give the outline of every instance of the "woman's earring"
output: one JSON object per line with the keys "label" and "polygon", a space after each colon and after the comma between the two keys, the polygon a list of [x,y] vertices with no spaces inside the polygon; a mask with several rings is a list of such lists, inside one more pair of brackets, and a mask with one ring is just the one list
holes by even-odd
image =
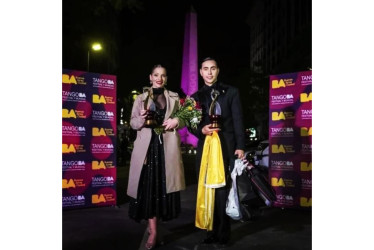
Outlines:
{"label": "woman's earring", "polygon": [[150,83],[151,86],[153,84],[151,80]]}

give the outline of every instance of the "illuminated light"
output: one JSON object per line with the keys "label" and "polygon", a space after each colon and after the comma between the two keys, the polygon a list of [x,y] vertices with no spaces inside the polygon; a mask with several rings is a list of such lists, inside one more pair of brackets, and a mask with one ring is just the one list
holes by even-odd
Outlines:
{"label": "illuminated light", "polygon": [[92,45],[92,49],[95,51],[103,50],[102,49],[102,47],[100,43],[95,43]]}

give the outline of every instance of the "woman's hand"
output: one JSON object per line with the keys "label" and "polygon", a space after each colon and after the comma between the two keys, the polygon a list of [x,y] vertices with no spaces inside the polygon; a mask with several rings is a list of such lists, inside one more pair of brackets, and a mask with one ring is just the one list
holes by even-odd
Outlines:
{"label": "woman's hand", "polygon": [[144,109],[140,111],[140,117],[144,119],[146,118],[148,110],[144,110]]}
{"label": "woman's hand", "polygon": [[167,119],[167,120],[163,122],[162,126],[165,126],[165,130],[170,130],[176,128],[178,126],[179,122],[177,118],[171,118]]}

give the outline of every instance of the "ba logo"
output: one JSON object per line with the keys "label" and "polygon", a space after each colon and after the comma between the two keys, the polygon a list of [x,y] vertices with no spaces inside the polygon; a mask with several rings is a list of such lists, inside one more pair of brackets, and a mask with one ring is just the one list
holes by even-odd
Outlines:
{"label": "ba logo", "polygon": [[92,168],[93,170],[106,169],[106,166],[104,162],[102,161],[98,162],[100,161],[93,161],[92,164]]}
{"label": "ba logo", "polygon": [[282,78],[281,80],[277,81],[279,80],[272,80],[272,89],[278,89],[276,88],[286,87],[285,83],[284,82]]}
{"label": "ba logo", "polygon": [[94,127],[92,129],[92,135],[95,136],[107,136],[107,134],[105,132],[104,128],[100,128]]}
{"label": "ba logo", "polygon": [[312,127],[309,128],[309,129],[306,127],[301,127],[301,128],[300,132],[301,136],[312,136]]}
{"label": "ba logo", "polygon": [[312,198],[309,198],[309,199],[305,197],[300,197],[300,206],[305,207],[311,207],[312,205]]}
{"label": "ba logo", "polygon": [[63,74],[62,77],[62,83],[65,84],[77,84],[77,82],[75,76],[73,75],[69,77],[69,75],[67,74]]}
{"label": "ba logo", "polygon": [[92,194],[92,203],[95,204],[103,202],[106,202],[106,200],[103,194],[97,195],[98,194],[94,194],[93,196]]}
{"label": "ba logo", "polygon": [[301,93],[300,96],[300,101],[303,102],[307,102],[312,101],[312,92],[310,92],[309,95],[306,93]]}
{"label": "ba logo", "polygon": [[300,166],[301,171],[311,171],[312,169],[312,163],[311,161],[308,165],[308,162],[302,162],[301,161]]}
{"label": "ba logo", "polygon": [[275,121],[281,120],[285,120],[285,117],[284,112],[278,112],[280,113],[276,112],[272,112],[272,120]]}
{"label": "ba logo", "polygon": [[106,101],[104,96],[103,95],[99,96],[100,95],[93,94],[92,99],[93,103],[96,103],[100,104],[101,103],[106,104]]}
{"label": "ba logo", "polygon": [[285,150],[284,146],[282,144],[278,146],[277,144],[273,144],[272,147],[272,153],[286,153]]}
{"label": "ba logo", "polygon": [[285,187],[285,184],[282,178],[279,178],[279,179],[275,177],[272,177],[271,180],[271,185],[275,187],[281,187],[279,186],[284,187]]}
{"label": "ba logo", "polygon": [[62,153],[76,153],[76,149],[74,145],[73,144],[67,145],[69,144],[62,144]]}
{"label": "ba logo", "polygon": [[76,186],[73,180],[74,179],[68,179],[70,180],[64,179],[62,179],[62,187],[63,189],[67,188],[71,188],[71,187],[75,188]]}
{"label": "ba logo", "polygon": [[70,111],[67,109],[63,109],[62,112],[62,118],[77,118],[74,109],[71,109]]}

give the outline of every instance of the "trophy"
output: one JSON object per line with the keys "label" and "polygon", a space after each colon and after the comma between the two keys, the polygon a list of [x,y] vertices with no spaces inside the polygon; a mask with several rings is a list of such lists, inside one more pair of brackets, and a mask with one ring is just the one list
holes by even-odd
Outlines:
{"label": "trophy", "polygon": [[212,98],[212,102],[209,109],[209,115],[210,121],[212,125],[210,128],[215,129],[219,129],[221,126],[220,122],[221,116],[221,108],[218,102],[217,103],[217,99],[220,93],[216,90],[212,90],[211,96]]}
{"label": "trophy", "polygon": [[148,109],[147,108],[148,96],[146,100],[144,103],[144,109],[147,110],[147,115],[145,119],[145,127],[150,128],[155,128],[158,124],[156,118],[156,109],[155,104],[153,101],[150,105]]}
{"label": "trophy", "polygon": [[147,113],[145,124],[145,127],[152,128],[156,127],[157,125],[156,116],[156,112],[152,110],[148,110]]}

